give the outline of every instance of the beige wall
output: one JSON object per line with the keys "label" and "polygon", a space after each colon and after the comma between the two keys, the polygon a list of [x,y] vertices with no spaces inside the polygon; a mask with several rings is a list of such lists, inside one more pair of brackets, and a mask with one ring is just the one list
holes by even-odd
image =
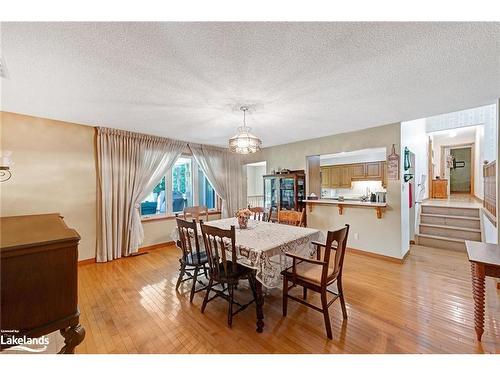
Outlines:
{"label": "beige wall", "polygon": [[[176,221],[173,219],[169,220],[155,220],[143,222],[144,234],[144,241],[142,245],[143,247],[161,243],[173,241],[171,235],[173,231],[176,227]],[[216,220],[221,218],[219,214],[215,215],[209,215],[209,220]]]}
{"label": "beige wall", "polygon": [[[81,234],[80,260],[95,257],[96,225],[96,180],[94,146],[94,128],[86,126],[3,112],[0,125],[2,149],[13,151],[13,178],[0,185],[0,215],[5,216],[53,212],[61,212],[69,226],[76,229]],[[346,209],[341,217],[334,207],[318,208],[307,216],[311,226],[326,230],[349,222],[352,226],[349,246],[356,248],[401,258],[400,181],[390,181],[387,189],[390,208],[381,220],[376,219],[375,211],[362,209]],[[399,150],[400,124],[393,124],[356,132],[343,134],[268,148],[250,158],[248,162],[267,160],[267,170],[280,167],[294,169],[304,169],[306,155],[325,154],[374,147],[387,147],[388,153],[393,142]],[[170,235],[175,226],[174,220],[144,222],[145,239],[143,246],[171,241]],[[359,240],[354,239],[354,232],[359,233]]]}
{"label": "beige wall", "polygon": [[10,113],[2,112],[0,120],[1,149],[13,151],[12,158],[14,163],[11,180],[1,183],[0,204],[0,215],[5,216],[58,212],[63,216],[68,226],[77,230],[81,237],[79,259],[86,259],[95,257],[96,229],[96,179],[94,149],[94,128],[85,126]]}
{"label": "beige wall", "polygon": [[[96,230],[96,183],[94,127],[81,125],[5,112],[1,112],[0,125],[1,148],[13,151],[12,179],[0,185],[0,216],[8,216],[57,212],[63,215],[68,226],[77,230],[81,237],[79,249],[79,260],[95,258]],[[145,237],[142,246],[146,246],[171,241],[170,235],[175,227],[175,219],[143,222]],[[211,215],[210,219],[218,218],[218,215]]]}
{"label": "beige wall", "polygon": [[[348,222],[351,226],[348,246],[355,248],[401,259],[408,248],[401,244],[401,181],[388,181],[387,192],[388,208],[382,219],[377,219],[374,209],[356,208],[345,208],[344,215],[340,216],[335,206],[315,207],[312,213],[307,212],[308,226],[324,230],[334,229]],[[396,150],[400,150],[400,123],[396,123],[359,131],[318,138],[289,144],[266,148],[259,153],[248,156],[246,162],[250,163],[263,160],[267,161],[267,171],[280,168],[297,169],[305,169],[306,161],[306,156],[336,153],[376,147],[386,147],[388,155],[390,153],[392,144],[396,145]],[[355,233],[359,234],[359,239],[354,238]]]}

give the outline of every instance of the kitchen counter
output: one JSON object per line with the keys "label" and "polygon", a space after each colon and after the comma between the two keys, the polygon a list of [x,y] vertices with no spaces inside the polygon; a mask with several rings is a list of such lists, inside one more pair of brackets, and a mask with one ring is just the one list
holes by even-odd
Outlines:
{"label": "kitchen counter", "polygon": [[378,219],[382,218],[382,211],[389,205],[386,203],[365,201],[347,200],[342,201],[331,199],[315,199],[317,200],[310,199],[306,199],[302,201],[309,206],[310,213],[311,211],[312,213],[314,205],[318,204],[321,205],[329,205],[338,206],[339,214],[342,215],[345,207],[352,207],[371,208],[375,209]]}

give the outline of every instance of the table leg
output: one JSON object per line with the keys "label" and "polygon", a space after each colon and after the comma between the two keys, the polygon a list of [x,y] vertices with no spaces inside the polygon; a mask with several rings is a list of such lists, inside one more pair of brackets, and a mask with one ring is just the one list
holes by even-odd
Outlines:
{"label": "table leg", "polygon": [[257,319],[256,326],[256,331],[260,333],[263,332],[264,322],[263,307],[264,303],[264,299],[262,285],[260,281],[256,279],[256,315]]}
{"label": "table leg", "polygon": [[472,283],[473,287],[474,309],[474,318],[476,335],[478,341],[481,341],[481,338],[484,331],[484,322],[485,300],[485,277],[484,266],[480,264],[472,262],[471,265]]}

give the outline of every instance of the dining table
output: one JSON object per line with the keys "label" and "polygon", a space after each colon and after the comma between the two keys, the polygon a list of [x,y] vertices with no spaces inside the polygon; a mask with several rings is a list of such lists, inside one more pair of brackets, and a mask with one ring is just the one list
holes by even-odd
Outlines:
{"label": "dining table", "polygon": [[[262,332],[264,327],[264,316],[263,312],[264,300],[263,288],[271,289],[282,287],[281,271],[291,266],[292,260],[284,254],[291,253],[306,257],[312,257],[315,253],[316,247],[312,245],[312,241],[324,242],[325,237],[324,233],[318,229],[294,226],[250,219],[245,229],[240,228],[236,218],[226,218],[207,222],[204,224],[223,229],[230,229],[231,226],[235,226],[235,239],[237,259],[237,263],[255,270],[256,280],[256,313],[257,317],[256,326],[257,332]],[[204,251],[201,228],[199,226],[198,231],[200,250]],[[180,238],[176,227],[171,236],[176,242]]]}

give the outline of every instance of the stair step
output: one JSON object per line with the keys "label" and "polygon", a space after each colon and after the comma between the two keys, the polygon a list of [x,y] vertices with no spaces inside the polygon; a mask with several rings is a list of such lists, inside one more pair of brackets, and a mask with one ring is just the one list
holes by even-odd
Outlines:
{"label": "stair step", "polygon": [[455,230],[466,231],[478,233],[481,233],[481,230],[476,228],[471,228],[452,226],[446,225],[430,224],[426,223],[422,223],[419,225],[424,226],[438,228],[448,229]]}
{"label": "stair step", "polygon": [[429,238],[441,240],[444,240],[452,242],[463,243],[465,244],[465,240],[464,239],[448,237],[439,236],[433,235],[423,234],[419,234],[419,236]]}
{"label": "stair step", "polygon": [[431,235],[446,238],[455,238],[465,240],[481,241],[481,230],[474,228],[468,228],[452,226],[444,225],[438,225],[432,224],[420,223],[419,234]]}
{"label": "stair step", "polygon": [[426,234],[417,234],[417,243],[422,246],[440,248],[465,252],[466,250],[465,243],[465,239],[452,238]]}
{"label": "stair step", "polygon": [[479,217],[461,216],[452,215],[440,214],[436,214],[422,213],[421,216],[437,217],[442,218],[451,218],[456,219],[469,220],[480,221],[480,219]]}
{"label": "stair step", "polygon": [[421,214],[431,214],[444,215],[450,217],[450,216],[469,217],[474,217],[479,218],[479,208],[467,207],[447,206],[429,205],[423,204],[421,207]]}
{"label": "stair step", "polygon": [[456,227],[467,228],[480,229],[480,218],[476,217],[453,216],[437,214],[428,214],[420,213],[420,223],[425,224],[442,225]]}

